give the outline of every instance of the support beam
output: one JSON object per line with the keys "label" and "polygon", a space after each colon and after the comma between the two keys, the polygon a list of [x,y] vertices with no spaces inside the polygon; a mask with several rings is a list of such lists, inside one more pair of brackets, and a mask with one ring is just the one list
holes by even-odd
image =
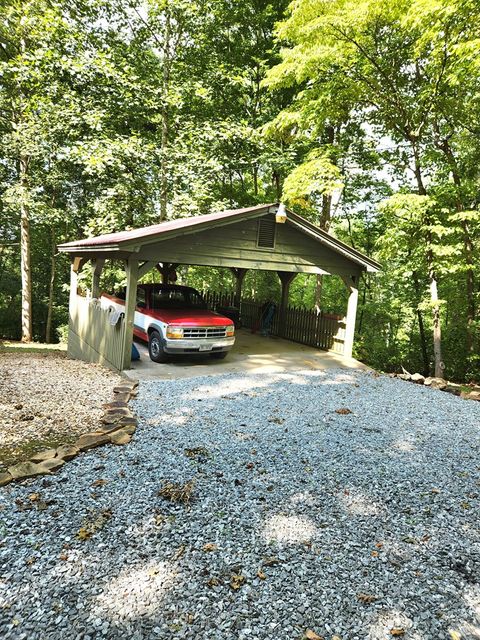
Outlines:
{"label": "support beam", "polygon": [[126,269],[127,281],[125,307],[124,329],[123,346],[123,363],[122,370],[130,368],[131,360],[131,355],[133,336],[134,315],[136,303],[137,285],[138,279],[139,263],[137,259],[130,258],[126,263]]}
{"label": "support beam", "polygon": [[293,272],[277,271],[280,280],[282,285],[282,290],[280,307],[279,312],[279,330],[280,336],[284,336],[286,327],[285,325],[286,315],[286,310],[288,306],[289,291],[291,283],[297,274]]}
{"label": "support beam", "polygon": [[70,275],[69,311],[69,328],[67,352],[70,357],[73,357],[72,352],[72,346],[71,339],[73,336],[73,331],[75,326],[77,313],[77,300],[78,278],[78,273],[86,262],[86,259],[76,256],[72,256],[71,262]]}
{"label": "support beam", "polygon": [[100,294],[100,278],[105,261],[105,259],[101,258],[92,259],[92,298],[99,298]]}
{"label": "support beam", "polygon": [[350,277],[342,276],[343,281],[350,293],[349,294],[346,317],[346,327],[344,347],[344,355],[347,357],[352,357],[353,347],[355,328],[358,297],[358,276],[354,276]]}
{"label": "support beam", "polygon": [[239,308],[240,306],[242,290],[243,281],[245,277],[247,270],[246,268],[237,268],[231,267],[231,271],[234,275],[236,279],[235,296],[234,302],[235,306]]}
{"label": "support beam", "polygon": [[158,265],[157,261],[147,261],[142,263],[139,267],[138,275],[138,279],[141,279],[147,273],[152,269]]}

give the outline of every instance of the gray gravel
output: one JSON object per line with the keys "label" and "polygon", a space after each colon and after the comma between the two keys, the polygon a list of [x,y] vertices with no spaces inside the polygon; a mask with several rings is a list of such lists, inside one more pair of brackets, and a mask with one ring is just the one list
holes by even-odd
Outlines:
{"label": "gray gravel", "polygon": [[[278,375],[232,375],[142,383],[136,405],[141,424],[130,446],[88,452],[65,466],[57,476],[0,489],[0,636],[1,640],[186,638],[199,639],[298,640],[308,629],[329,640],[387,640],[393,629],[405,629],[404,640],[480,639],[480,539],[478,523],[480,403],[465,401],[446,393],[366,372],[331,370]],[[172,504],[157,495],[164,481],[184,483],[195,477],[196,484],[190,505]],[[75,535],[90,522],[95,530],[91,538],[81,541]],[[109,481],[92,488],[99,478]]]}

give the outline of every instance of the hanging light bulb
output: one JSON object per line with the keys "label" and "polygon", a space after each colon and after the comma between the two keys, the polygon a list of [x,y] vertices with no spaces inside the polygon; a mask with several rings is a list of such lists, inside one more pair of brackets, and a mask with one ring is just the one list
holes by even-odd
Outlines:
{"label": "hanging light bulb", "polygon": [[283,203],[280,203],[278,209],[276,213],[276,223],[285,223],[287,219],[287,214],[285,206]]}

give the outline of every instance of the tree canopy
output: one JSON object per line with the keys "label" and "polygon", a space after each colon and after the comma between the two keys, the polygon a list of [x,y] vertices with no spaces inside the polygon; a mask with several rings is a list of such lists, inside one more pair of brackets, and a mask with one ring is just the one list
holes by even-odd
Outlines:
{"label": "tree canopy", "polygon": [[[318,225],[383,263],[382,275],[361,279],[356,354],[374,366],[387,371],[403,367],[464,379],[480,379],[479,272],[480,130],[480,5],[474,0],[303,0],[287,1],[179,0],[74,0],[5,0],[0,9],[0,336],[56,340],[66,320],[66,258],[56,254],[56,244],[83,236],[150,224],[174,217],[195,215],[224,208],[281,200]],[[343,284],[299,275],[290,289],[293,303],[343,313]],[[229,273],[189,267],[182,274],[192,284],[213,289],[232,285]],[[278,296],[279,286],[272,274],[248,273],[244,287],[262,297]],[[105,271],[105,286],[117,284],[122,272],[114,269]]]}

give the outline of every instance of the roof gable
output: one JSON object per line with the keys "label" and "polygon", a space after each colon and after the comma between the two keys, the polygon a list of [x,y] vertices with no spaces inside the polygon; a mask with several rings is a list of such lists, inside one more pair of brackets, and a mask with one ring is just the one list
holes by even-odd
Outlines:
{"label": "roof gable", "polygon": [[[165,240],[206,231],[275,213],[280,205],[273,203],[240,209],[223,211],[200,216],[176,219],[147,227],[98,236],[59,245],[59,250],[77,255],[87,254],[91,255],[107,251],[114,257],[115,252],[139,253],[141,249]],[[290,225],[298,232],[302,233],[355,265],[362,270],[377,272],[380,268],[380,264],[312,224],[302,217],[286,209],[286,225]]]}

